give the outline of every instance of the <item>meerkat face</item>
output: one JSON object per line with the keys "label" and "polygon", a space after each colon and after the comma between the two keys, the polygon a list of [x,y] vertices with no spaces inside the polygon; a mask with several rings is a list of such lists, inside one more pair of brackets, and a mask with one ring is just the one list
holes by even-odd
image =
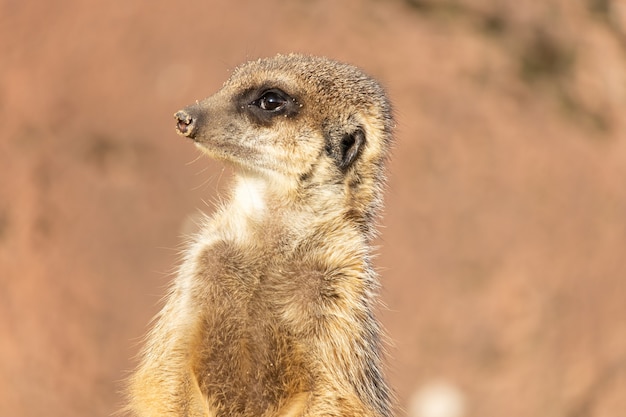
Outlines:
{"label": "meerkat face", "polygon": [[367,176],[376,175],[385,159],[391,137],[390,131],[392,123],[388,101],[379,85],[354,67],[325,59],[298,55],[279,56],[272,58],[250,62],[236,69],[231,77],[217,93],[176,113],[178,133],[194,140],[201,149],[213,157],[230,162],[243,169],[291,181],[340,182],[351,173],[361,181]]}
{"label": "meerkat face", "polygon": [[303,105],[295,86],[286,86],[284,82],[270,81],[257,82],[246,80],[231,79],[225,86],[214,95],[176,113],[177,129],[180,134],[192,138],[198,147],[211,156],[234,164],[245,169],[271,175],[293,176],[309,158],[313,158],[319,141],[314,131],[306,124],[302,122]]}

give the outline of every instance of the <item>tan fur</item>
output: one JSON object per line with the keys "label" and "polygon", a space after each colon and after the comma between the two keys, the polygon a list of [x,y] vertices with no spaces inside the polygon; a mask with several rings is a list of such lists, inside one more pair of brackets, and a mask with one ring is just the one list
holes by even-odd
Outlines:
{"label": "tan fur", "polygon": [[[307,416],[390,416],[390,395],[382,374],[380,331],[373,314],[378,283],[371,265],[371,240],[375,235],[374,220],[381,204],[384,168],[391,141],[392,118],[388,101],[378,84],[354,67],[321,58],[298,55],[278,56],[241,65],[216,94],[177,113],[178,132],[193,139],[198,147],[211,156],[234,165],[237,171],[232,199],[208,219],[190,245],[165,304],[147,338],[138,368],[130,382],[128,411],[135,416],[294,417]],[[271,108],[278,94],[280,108]]]}

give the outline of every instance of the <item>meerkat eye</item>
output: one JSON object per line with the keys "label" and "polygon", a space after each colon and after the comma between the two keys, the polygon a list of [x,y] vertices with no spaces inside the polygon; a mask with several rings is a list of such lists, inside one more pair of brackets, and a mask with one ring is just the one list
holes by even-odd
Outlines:
{"label": "meerkat eye", "polygon": [[256,106],[263,110],[268,111],[277,111],[283,108],[287,104],[288,100],[282,95],[275,91],[267,91],[260,97],[256,100],[251,103],[251,104]]}

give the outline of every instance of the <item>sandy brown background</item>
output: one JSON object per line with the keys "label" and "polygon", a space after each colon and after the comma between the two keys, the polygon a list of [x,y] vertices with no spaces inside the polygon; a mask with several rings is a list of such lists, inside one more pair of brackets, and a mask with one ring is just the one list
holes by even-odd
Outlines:
{"label": "sandy brown background", "polygon": [[133,356],[175,267],[182,236],[197,209],[210,210],[219,192],[229,185],[229,170],[199,155],[192,145],[174,134],[173,112],[217,90],[235,66],[247,59],[294,51],[324,55],[359,65],[385,85],[395,105],[398,127],[377,265],[383,281],[381,318],[390,334],[389,377],[399,397],[399,416],[427,417],[428,387],[445,385],[449,394],[440,403],[457,399],[456,416],[510,416],[617,417],[626,415],[626,2],[619,0],[478,0],[156,1],[0,0],[0,416],[109,416],[121,404],[121,382],[133,365]]}

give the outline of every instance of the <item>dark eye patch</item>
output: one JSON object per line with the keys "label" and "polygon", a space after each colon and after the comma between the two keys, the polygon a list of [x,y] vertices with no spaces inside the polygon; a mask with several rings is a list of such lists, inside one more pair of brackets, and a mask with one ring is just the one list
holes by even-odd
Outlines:
{"label": "dark eye patch", "polygon": [[280,88],[270,87],[264,87],[246,90],[238,99],[239,104],[238,107],[241,111],[248,114],[256,123],[263,125],[270,125],[273,119],[278,116],[291,117],[297,115],[302,106],[296,99]]}

